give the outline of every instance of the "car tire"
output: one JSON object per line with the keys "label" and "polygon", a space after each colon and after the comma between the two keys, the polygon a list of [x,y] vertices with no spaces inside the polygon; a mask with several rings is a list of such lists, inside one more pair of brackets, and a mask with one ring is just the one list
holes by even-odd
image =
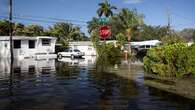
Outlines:
{"label": "car tire", "polygon": [[74,59],[74,55],[71,55],[71,59]]}
{"label": "car tire", "polygon": [[58,54],[58,58],[61,59],[62,59],[62,55],[60,54]]}

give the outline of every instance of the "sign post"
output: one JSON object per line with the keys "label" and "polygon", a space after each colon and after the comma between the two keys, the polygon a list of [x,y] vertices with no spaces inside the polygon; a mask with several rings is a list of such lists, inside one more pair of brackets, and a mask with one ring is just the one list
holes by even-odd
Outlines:
{"label": "sign post", "polygon": [[108,24],[109,20],[108,18],[99,18],[99,20],[98,21],[100,25],[104,25]]}

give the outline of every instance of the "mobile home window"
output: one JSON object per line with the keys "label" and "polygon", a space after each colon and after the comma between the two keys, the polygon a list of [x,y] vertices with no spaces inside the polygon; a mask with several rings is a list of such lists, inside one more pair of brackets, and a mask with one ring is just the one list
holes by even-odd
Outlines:
{"label": "mobile home window", "polygon": [[21,40],[14,40],[14,48],[17,49],[21,48]]}
{"label": "mobile home window", "polygon": [[91,45],[90,47],[89,45],[88,50],[91,51],[92,49]]}
{"label": "mobile home window", "polygon": [[51,40],[49,39],[42,39],[42,46],[50,46],[51,44]]}
{"label": "mobile home window", "polygon": [[30,49],[35,48],[35,41],[33,40],[29,40],[29,48],[32,48]]}
{"label": "mobile home window", "polygon": [[146,48],[150,48],[150,45],[146,45]]}

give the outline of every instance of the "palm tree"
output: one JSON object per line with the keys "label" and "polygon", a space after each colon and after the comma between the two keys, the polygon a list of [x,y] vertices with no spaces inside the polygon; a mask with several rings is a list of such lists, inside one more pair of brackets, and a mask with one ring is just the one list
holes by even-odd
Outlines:
{"label": "palm tree", "polygon": [[53,25],[53,26],[49,28],[49,32],[52,36],[57,37],[57,41],[63,44],[66,44],[66,46],[68,42],[74,40],[79,40],[81,36],[81,32],[79,27],[76,27],[69,23],[59,22]]}
{"label": "palm tree", "polygon": [[143,24],[143,15],[138,14],[136,10],[132,10],[132,11],[126,8],[125,8],[118,14],[120,15],[118,15],[123,28],[124,30],[125,28],[125,32],[128,38],[129,46],[129,52],[131,52],[131,47],[130,40],[131,42],[132,32],[133,34],[136,30],[137,31],[139,25],[142,24]]}
{"label": "palm tree", "polygon": [[28,36],[38,36],[43,35],[44,31],[44,28],[42,26],[36,25],[28,25],[27,28],[26,26],[24,31],[26,31],[24,33]]}
{"label": "palm tree", "polygon": [[99,22],[98,18],[94,17],[91,21],[87,22],[88,26],[87,25],[88,29],[88,31],[91,35],[95,30],[96,32],[99,28]]}
{"label": "palm tree", "polygon": [[116,9],[118,9],[116,7],[111,5],[107,0],[104,0],[106,1],[98,4],[100,6],[98,10],[97,11],[98,16],[101,17],[102,17],[103,14],[105,17],[113,16],[113,11],[111,10]]}
{"label": "palm tree", "polygon": [[0,20],[0,35],[3,36],[8,36],[9,34],[9,30],[10,32],[9,27],[9,21],[5,20]]}
{"label": "palm tree", "polygon": [[13,35],[16,35],[20,36],[24,35],[24,31],[25,27],[23,24],[19,23],[15,23],[13,27]]}

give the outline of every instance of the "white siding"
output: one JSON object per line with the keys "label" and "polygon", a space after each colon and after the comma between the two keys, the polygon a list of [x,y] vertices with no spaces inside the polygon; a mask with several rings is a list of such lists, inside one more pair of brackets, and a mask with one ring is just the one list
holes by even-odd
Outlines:
{"label": "white siding", "polygon": [[[43,36],[37,37],[26,37],[16,36],[18,37],[13,37],[13,42],[14,44],[14,40],[20,40],[21,42],[21,48],[16,49],[16,48],[13,49],[14,57],[17,58],[31,57],[35,57],[36,55],[37,54],[42,53],[46,54],[55,53],[55,46],[56,38],[50,37],[41,37]],[[8,37],[4,36],[6,37],[0,37],[0,58],[3,57],[10,57],[10,46],[9,37],[7,36]],[[47,46],[42,46],[42,39],[50,39],[51,41],[51,45]],[[35,48],[29,48],[29,40],[34,40],[35,42]],[[8,46],[5,46],[6,45]]]}
{"label": "white siding", "polygon": [[80,51],[85,53],[85,56],[96,56],[97,55],[96,50],[94,47],[92,42],[86,41],[87,42],[82,41],[80,42],[70,42],[70,43],[69,47],[73,49],[79,49]]}

